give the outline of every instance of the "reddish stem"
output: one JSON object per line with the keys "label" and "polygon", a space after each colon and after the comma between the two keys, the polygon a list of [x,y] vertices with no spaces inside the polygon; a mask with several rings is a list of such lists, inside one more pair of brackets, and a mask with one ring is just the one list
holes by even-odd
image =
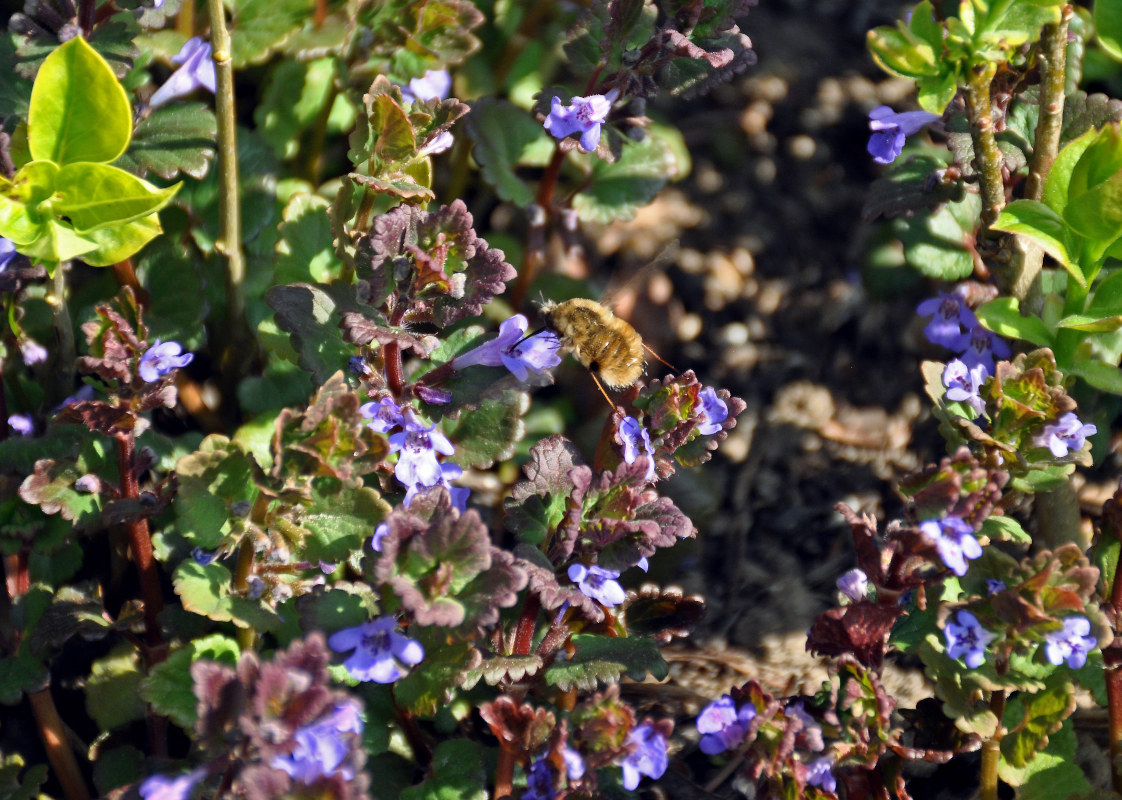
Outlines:
{"label": "reddish stem", "polygon": [[150,296],[139,282],[131,257],[122,261],[113,264],[111,268],[117,281],[120,286],[131,288],[141,308],[147,310],[150,302]]}
{"label": "reddish stem", "polygon": [[42,741],[56,778],[62,786],[66,800],[88,800],[91,796],[73,753],[66,740],[65,729],[52,698],[49,687],[37,691],[27,693],[28,700],[37,723]]}
{"label": "reddish stem", "polygon": [[[1110,748],[1112,769],[1112,786],[1116,792],[1122,792],[1122,648],[1112,645],[1104,651],[1104,660],[1105,678],[1108,701]],[[1110,600],[1115,619],[1122,610],[1122,553],[1116,565]]]}
{"label": "reddish stem", "polygon": [[497,800],[511,795],[513,788],[513,776],[516,759],[516,752],[510,743],[500,739],[500,746],[495,775],[495,786],[493,797]]}
{"label": "reddish stem", "polygon": [[531,651],[536,625],[537,616],[540,609],[540,600],[535,594],[528,594],[523,606],[522,612],[517,626],[514,647],[512,655],[521,656],[528,655]]}
{"label": "reddish stem", "polygon": [[543,216],[539,224],[531,224],[528,235],[523,264],[511,293],[510,301],[515,310],[522,306],[534,275],[544,260],[545,242],[544,232],[547,225],[559,174],[564,162],[565,155],[557,144],[540,183],[535,201]]}
{"label": "reddish stem", "polygon": [[[156,648],[163,643],[159,628],[158,615],[163,609],[163,598],[152,548],[148,523],[145,518],[125,523],[133,559],[137,567],[144,604],[147,644]],[[115,436],[121,494],[123,498],[136,499],[140,496],[137,478],[134,471],[135,453],[135,442],[132,433],[123,433]]]}

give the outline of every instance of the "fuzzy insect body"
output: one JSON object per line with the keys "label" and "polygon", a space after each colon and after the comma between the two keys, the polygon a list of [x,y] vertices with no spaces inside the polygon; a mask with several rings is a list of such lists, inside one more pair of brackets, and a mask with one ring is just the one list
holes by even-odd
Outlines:
{"label": "fuzzy insect body", "polygon": [[593,300],[579,298],[557,303],[549,300],[541,306],[541,311],[552,329],[559,335],[565,348],[569,350],[578,361],[612,389],[619,390],[632,386],[643,373],[645,364],[644,347],[641,337],[630,324],[614,315],[609,308]]}

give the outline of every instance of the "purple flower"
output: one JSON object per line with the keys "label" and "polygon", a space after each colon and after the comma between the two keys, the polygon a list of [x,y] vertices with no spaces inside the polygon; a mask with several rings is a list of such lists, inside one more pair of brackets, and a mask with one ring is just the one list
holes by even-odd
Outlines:
{"label": "purple flower", "polygon": [[1096,646],[1097,642],[1096,638],[1089,635],[1091,623],[1083,616],[1074,616],[1063,619],[1063,629],[1045,634],[1045,654],[1049,664],[1058,665],[1064,661],[1070,669],[1079,669],[1084,666],[1088,652]]}
{"label": "purple flower", "polygon": [[827,792],[834,792],[837,787],[836,780],[832,772],[833,758],[829,756],[823,756],[807,764],[807,784],[820,788]]}
{"label": "purple flower", "polygon": [[372,370],[366,362],[362,355],[355,355],[348,358],[348,368],[357,375],[362,376],[366,376],[372,373]]}
{"label": "purple flower", "polygon": [[405,418],[400,407],[388,395],[376,402],[372,401],[364,404],[360,407],[360,412],[363,417],[371,420],[367,425],[378,433],[386,434],[393,428],[405,425]]}
{"label": "purple flower", "polygon": [[993,374],[995,367],[995,357],[1003,359],[1008,357],[1011,353],[1009,346],[998,336],[978,324],[973,327],[967,334],[963,334],[957,348],[963,350],[961,360],[971,370],[980,365],[986,366],[987,374]]}
{"label": "purple flower", "polygon": [[29,414],[14,414],[9,416],[7,422],[12,431],[21,436],[28,436],[34,434],[34,424],[32,418]]}
{"label": "purple flower", "polygon": [[711,387],[705,387],[699,394],[700,404],[697,413],[698,424],[697,429],[704,435],[713,435],[722,429],[722,423],[727,419],[728,413],[727,404],[717,396],[716,391]]}
{"label": "purple flower", "polygon": [[906,137],[914,134],[926,125],[940,118],[940,115],[924,111],[894,112],[889,106],[878,106],[869,112],[869,128],[872,132],[866,149],[877,163],[891,164],[902,151]]}
{"label": "purple flower", "polygon": [[0,272],[5,271],[10,263],[17,253],[15,243],[6,238],[0,236]]}
{"label": "purple flower", "polygon": [[452,392],[435,387],[420,385],[415,385],[413,389],[414,393],[424,402],[431,405],[440,405],[449,403],[452,399]]}
{"label": "purple flower", "polygon": [[624,462],[630,465],[634,463],[640,454],[640,443],[647,458],[647,471],[643,480],[650,481],[655,477],[655,470],[654,451],[650,439],[649,431],[641,426],[637,419],[630,417],[625,417],[619,425],[618,431],[622,444]]}
{"label": "purple flower", "polygon": [[390,452],[399,452],[399,458],[395,468],[395,474],[400,481],[408,487],[430,487],[442,482],[443,476],[437,454],[449,456],[455,453],[453,446],[443,433],[435,429],[435,423],[425,428],[415,421],[411,415],[405,420],[405,430],[389,435]]}
{"label": "purple flower", "polygon": [[407,86],[403,86],[401,90],[403,102],[412,103],[419,100],[424,101],[432,99],[445,99],[451,91],[452,81],[450,74],[447,70],[429,70],[422,77],[411,79]]}
{"label": "purple flower", "polygon": [[177,55],[172,58],[173,62],[181,65],[152,96],[149,101],[149,108],[154,109],[175,99],[187,95],[201,87],[208,89],[213,94],[216,90],[215,66],[211,56],[211,45],[198,37],[192,37],[184,45]]}
{"label": "purple flower", "polygon": [[707,705],[698,716],[696,725],[698,732],[702,734],[700,749],[708,755],[714,755],[737,748],[745,740],[750,722],[757,715],[756,708],[750,703],[746,703],[738,709],[732,697],[727,694]]}
{"label": "purple flower", "polygon": [[371,542],[372,549],[377,552],[381,552],[382,544],[385,537],[389,535],[390,531],[387,523],[383,522],[376,526],[375,531],[372,537]]}
{"label": "purple flower", "polygon": [[157,774],[149,777],[142,782],[138,791],[143,800],[186,800],[191,794],[196,784],[207,774],[206,767],[200,767],[190,772],[173,778]]}
{"label": "purple flower", "polygon": [[527,789],[520,800],[553,800],[555,793],[553,783],[553,771],[546,757],[541,757],[533,762],[527,775]]}
{"label": "purple flower", "polygon": [[868,579],[866,574],[857,567],[848,571],[839,577],[836,582],[836,586],[840,592],[851,600],[857,602],[865,598],[868,590]]}
{"label": "purple flower", "polygon": [[141,379],[148,383],[154,382],[166,376],[176,369],[190,364],[193,359],[193,354],[189,353],[182,354],[182,346],[174,340],[162,343],[158,338],[155,343],[143,353],[138,368],[138,372]]}
{"label": "purple flower", "polygon": [[1097,427],[1092,424],[1082,424],[1074,412],[1067,412],[1056,421],[1046,423],[1039,434],[1033,437],[1034,444],[1041,447],[1047,447],[1055,458],[1063,458],[1073,451],[1077,452],[1084,447],[1086,438],[1097,433]]}
{"label": "purple flower", "polygon": [[558,139],[563,139],[574,133],[580,133],[580,146],[586,151],[592,151],[597,148],[600,138],[600,126],[605,122],[612,105],[619,96],[618,90],[613,89],[606,95],[593,95],[586,97],[573,97],[569,106],[563,106],[555,95],[552,100],[550,113],[544,123],[545,129]]}
{"label": "purple flower", "polygon": [[461,467],[451,462],[445,462],[440,464],[441,477],[437,482],[431,485],[415,484],[409,486],[403,502],[407,507],[419,491],[426,491],[438,485],[444,487],[449,491],[452,505],[462,512],[466,509],[466,502],[471,490],[464,487],[453,487],[449,481],[455,480],[462,476],[463,471]]}
{"label": "purple flower", "polygon": [[982,553],[981,546],[973,534],[973,528],[960,517],[948,516],[938,520],[930,520],[920,523],[919,528],[921,532],[933,541],[940,556],[946,566],[957,576],[963,576],[967,570],[966,561],[978,558]]}
{"label": "purple flower", "polygon": [[416,156],[436,155],[446,151],[452,147],[455,141],[453,134],[449,131],[443,131],[430,139],[417,150]]}
{"label": "purple flower", "polygon": [[971,613],[965,610],[959,610],[956,616],[957,622],[948,621],[944,631],[946,639],[948,656],[953,659],[963,659],[966,666],[972,669],[976,668],[984,661],[986,645],[996,638],[995,634],[983,628],[977,618]]}
{"label": "purple flower", "polygon": [[948,400],[955,402],[964,402],[978,415],[982,415],[985,410],[985,400],[979,396],[979,392],[989,374],[985,364],[977,364],[972,368],[968,368],[965,362],[959,359],[954,359],[947,364],[942,375],[942,381],[947,390],[945,395]]}
{"label": "purple flower", "polygon": [[328,640],[329,647],[337,652],[355,651],[343,663],[352,677],[360,681],[373,681],[384,684],[392,683],[409,672],[407,667],[418,664],[424,657],[423,648],[418,642],[394,631],[396,623],[392,616],[383,616],[358,626],[341,630],[332,635]]}
{"label": "purple flower", "polygon": [[611,607],[621,604],[626,598],[625,592],[617,580],[619,572],[605,569],[595,565],[589,567],[579,563],[573,563],[568,570],[569,579],[577,584],[583,594],[607,607]]}
{"label": "purple flower", "polygon": [[274,756],[270,765],[274,768],[282,770],[295,780],[309,785],[321,778],[339,773],[348,781],[356,778],[353,766],[344,762],[362,733],[364,727],[358,704],[351,700],[335,706],[329,714],[297,730],[294,736],[295,744],[290,754]]}
{"label": "purple flower", "polygon": [[985,581],[987,594],[991,596],[1006,590],[1007,587],[1005,582],[1001,580],[992,578]]}
{"label": "purple flower", "polygon": [[49,354],[46,348],[31,339],[26,339],[20,343],[21,353],[25,364],[29,366],[46,361]]}
{"label": "purple flower", "polygon": [[585,773],[586,769],[583,759],[577,751],[570,747],[564,746],[561,752],[565,766],[568,779],[574,781],[581,779]]}
{"label": "purple flower", "polygon": [[459,370],[472,365],[504,366],[521,381],[526,381],[529,370],[538,374],[561,363],[558,351],[561,342],[553,331],[542,331],[530,337],[522,339],[529,324],[525,315],[517,314],[500,324],[499,335],[494,339],[459,356],[453,360],[453,369]]}
{"label": "purple flower", "polygon": [[962,344],[963,334],[978,326],[977,318],[974,313],[965,303],[963,298],[953,293],[940,292],[938,296],[924,301],[917,306],[917,313],[921,316],[932,316],[930,321],[925,327],[924,332],[931,343],[957,350]]}
{"label": "purple flower", "polygon": [[666,770],[668,763],[666,738],[651,722],[645,722],[632,730],[628,742],[634,749],[621,763],[624,787],[630,791],[635,790],[640,782],[640,775],[646,775],[655,779],[661,777]]}
{"label": "purple flower", "polygon": [[217,551],[211,552],[199,547],[195,547],[191,554],[194,561],[201,566],[206,566],[213,562],[217,555]]}
{"label": "purple flower", "polygon": [[56,413],[62,409],[69,405],[88,401],[93,399],[95,395],[95,390],[90,384],[85,384],[77,390],[75,394],[68,397],[52,410],[52,414]]}

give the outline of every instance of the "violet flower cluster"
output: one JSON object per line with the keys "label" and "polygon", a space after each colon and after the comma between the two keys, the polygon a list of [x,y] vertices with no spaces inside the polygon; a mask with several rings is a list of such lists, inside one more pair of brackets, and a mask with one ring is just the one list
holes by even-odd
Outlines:
{"label": "violet flower cluster", "polygon": [[625,593],[618,579],[621,573],[594,565],[590,566],[576,563],[569,566],[568,575],[571,580],[576,583],[583,594],[609,608],[619,605],[626,599]]}
{"label": "violet flower cluster", "polygon": [[643,722],[632,730],[629,737],[629,744],[633,749],[621,763],[624,787],[633,792],[638,786],[643,774],[656,780],[664,774],[668,766],[667,743],[666,737],[651,722]]}
{"label": "violet flower cluster", "polygon": [[738,748],[747,736],[749,725],[758,713],[755,706],[748,702],[738,708],[733,698],[726,694],[703,708],[697,719],[696,725],[698,732],[702,735],[699,746],[702,752],[708,755],[715,755]]}
{"label": "violet flower cluster", "polygon": [[555,332],[544,330],[525,338],[528,322],[524,315],[516,314],[501,323],[499,333],[495,339],[458,356],[452,362],[453,369],[459,371],[470,366],[504,366],[520,381],[526,381],[530,372],[539,374],[561,363],[561,358],[558,352],[561,343]]}
{"label": "violet flower cluster", "polygon": [[1064,413],[1058,420],[1046,423],[1040,432],[1034,438],[1034,444],[1041,447],[1047,447],[1054,457],[1063,458],[1071,452],[1077,452],[1083,448],[1088,437],[1097,433],[1097,427],[1092,424],[1085,424],[1080,421],[1074,412]]}
{"label": "violet flower cluster", "polygon": [[932,317],[923,330],[930,342],[956,351],[959,355],[945,366],[942,381],[947,390],[947,400],[966,403],[978,416],[984,413],[985,403],[979,393],[986,379],[994,373],[996,359],[1006,359],[1012,354],[1008,344],[981,325],[976,316],[959,294],[940,292],[939,296],[924,301],[916,308],[919,315]]}
{"label": "violet flower cluster", "polygon": [[1063,629],[1044,634],[1045,655],[1048,662],[1053,665],[1064,663],[1071,669],[1081,669],[1086,662],[1087,655],[1097,644],[1096,638],[1090,635],[1090,622],[1086,617],[1074,616],[1063,619]]}
{"label": "violet flower cluster", "polygon": [[192,362],[194,357],[192,353],[183,353],[181,345],[174,341],[162,342],[158,339],[141,356],[137,371],[142,380],[148,383],[152,383],[170,374],[175,370],[186,366]]}
{"label": "violet flower cluster", "polygon": [[400,455],[394,471],[396,477],[407,489],[404,504],[409,505],[418,492],[440,485],[448,489],[454,506],[463,511],[470,491],[466,488],[452,486],[450,482],[459,478],[463,472],[462,468],[451,462],[441,462],[437,456],[454,456],[454,447],[447,437],[432,424],[424,426],[409,407],[404,409],[387,396],[360,406],[360,413],[369,420],[368,426],[380,434],[387,434],[391,453],[396,452]]}
{"label": "violet flower cluster", "polygon": [[338,705],[328,714],[298,730],[294,735],[295,745],[291,753],[273,758],[271,766],[287,773],[293,780],[310,786],[321,778],[339,774],[347,780],[355,779],[355,770],[346,760],[352,745],[345,734],[352,733],[358,736],[362,734],[364,726],[358,702],[349,701]]}
{"label": "violet flower cluster", "polygon": [[982,555],[982,547],[973,534],[973,527],[960,517],[949,515],[937,520],[928,520],[920,523],[919,529],[934,545],[945,565],[957,576],[965,575],[967,568],[967,560],[974,560]]}
{"label": "violet flower cluster", "polygon": [[888,106],[881,105],[869,112],[869,128],[872,132],[866,149],[877,163],[890,164],[901,154],[907,136],[915,134],[925,126],[939,119],[940,115],[924,111],[895,112]]}
{"label": "violet flower cluster", "polygon": [[944,631],[947,645],[947,655],[953,659],[962,659],[968,668],[975,669],[983,663],[987,645],[998,636],[984,628],[975,615],[968,611],[959,609],[955,621],[947,621]]}
{"label": "violet flower cluster", "polygon": [[553,96],[551,104],[551,110],[544,123],[545,129],[558,139],[563,139],[573,134],[580,134],[579,142],[582,149],[586,151],[594,151],[600,142],[601,125],[605,123],[613,104],[619,98],[619,91],[613,88],[605,95],[596,94],[585,97],[573,97],[569,105],[562,105],[558,96]]}
{"label": "violet flower cluster", "polygon": [[177,55],[172,58],[173,63],[181,65],[152,96],[149,101],[149,109],[155,109],[173,100],[187,95],[199,88],[205,88],[213,94],[216,90],[216,73],[210,44],[199,37],[192,37],[184,45]]}
{"label": "violet flower cluster", "polygon": [[395,631],[396,622],[392,616],[383,616],[354,627],[341,630],[329,637],[327,646],[339,653],[354,651],[342,663],[354,679],[363,682],[372,681],[383,684],[392,683],[407,674],[410,667],[420,663],[424,657],[424,651],[420,643]]}

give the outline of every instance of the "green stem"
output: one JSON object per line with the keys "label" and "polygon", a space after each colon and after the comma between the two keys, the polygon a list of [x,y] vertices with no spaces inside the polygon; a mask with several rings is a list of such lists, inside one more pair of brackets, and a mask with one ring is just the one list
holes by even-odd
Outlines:
{"label": "green stem", "polygon": [[73,387],[76,354],[72,320],[69,312],[66,273],[69,266],[68,261],[56,264],[53,276],[53,290],[47,301],[51,308],[53,322],[58,340],[58,349],[55,356],[58,398],[67,396]]}
{"label": "green stem", "polygon": [[971,123],[971,134],[975,157],[975,165],[980,177],[982,205],[981,221],[984,228],[989,228],[996,220],[1005,204],[1004,180],[1002,175],[1003,159],[995,140],[991,94],[991,85],[996,69],[994,64],[988,62],[970,69],[967,90],[967,102]]}
{"label": "green stem", "polygon": [[997,728],[994,735],[983,743],[982,750],[980,800],[998,800],[998,769],[1000,758],[1000,743],[1003,735],[1002,720],[1004,712],[1005,698],[1005,691],[995,691],[991,698],[990,707],[997,719]]}
{"label": "green stem", "polygon": [[[1068,22],[1072,12],[1067,6],[1059,23],[1045,26],[1038,51],[1037,59],[1041,74],[1040,118],[1036,130],[1030,171],[1025,186],[1025,199],[1041,201],[1046,179],[1058,153],[1064,108]],[[1010,294],[1019,300],[1023,311],[1039,313],[1043,299],[1037,281],[1043,262],[1043,248],[1024,237],[1012,236],[1013,254],[1005,280]]]}
{"label": "green stem", "polygon": [[230,334],[230,348],[243,348],[245,339],[245,299],[244,295],[245,261],[241,243],[240,197],[237,159],[236,116],[231,41],[225,18],[223,0],[207,0],[207,4],[216,77],[216,99],[219,193],[220,237],[216,247],[227,259],[226,283],[227,317]]}

